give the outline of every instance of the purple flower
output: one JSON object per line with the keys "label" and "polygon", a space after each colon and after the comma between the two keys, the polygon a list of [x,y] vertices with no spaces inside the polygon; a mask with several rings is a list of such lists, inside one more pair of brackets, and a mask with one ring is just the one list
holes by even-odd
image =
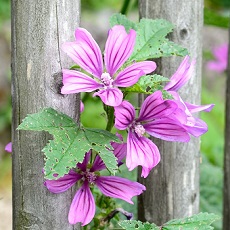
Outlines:
{"label": "purple flower", "polygon": [[158,149],[156,145],[143,134],[147,133],[150,135],[164,140],[171,141],[176,141],[187,142],[190,138],[186,131],[179,122],[171,119],[169,117],[177,108],[177,104],[172,101],[168,100],[163,100],[161,91],[157,91],[145,99],[141,107],[139,117],[135,119],[135,108],[127,101],[123,101],[119,107],[115,107],[115,127],[120,130],[128,129],[127,145],[127,149],[126,164],[130,171],[139,165],[143,166],[142,167],[142,176],[147,177],[151,169],[159,163],[160,159],[160,154]]}
{"label": "purple flower", "polygon": [[63,86],[61,91],[63,94],[67,94],[85,92],[90,92],[98,90],[93,96],[99,96],[106,105],[113,106],[117,106],[121,104],[123,97],[121,90],[117,87],[128,87],[134,85],[139,79],[143,75],[153,72],[156,68],[155,62],[151,61],[146,61],[134,63],[123,69],[119,69],[129,58],[133,50],[135,44],[136,32],[131,29],[128,35],[124,27],[120,25],[115,25],[109,32],[108,38],[105,47],[104,57],[105,69],[104,71],[102,55],[99,47],[89,32],[82,28],[76,29],[75,33],[76,41],[64,43],[62,47],[64,52],[66,52],[81,68],[87,72],[90,76],[78,71],[65,69],[63,71]]}
{"label": "purple flower", "polygon": [[100,176],[100,171],[106,168],[101,158],[97,154],[91,168],[89,162],[91,151],[86,154],[83,162],[77,164],[77,171],[72,170],[64,176],[56,180],[46,180],[44,183],[48,190],[54,193],[60,193],[64,192],[74,185],[78,181],[82,184],[76,193],[70,207],[68,218],[70,224],[75,224],[81,222],[83,226],[88,224],[93,218],[95,214],[95,203],[93,195],[89,187],[96,185],[103,194],[110,197],[114,198],[118,198],[124,200],[129,203],[133,204],[132,200],[131,200],[133,196],[140,195],[146,188],[140,183],[131,181],[127,179],[114,176]]}
{"label": "purple flower", "polygon": [[201,111],[205,111],[207,112],[211,111],[214,105],[215,104],[201,105],[196,105],[185,102],[182,99],[177,92],[191,77],[194,70],[195,65],[195,61],[194,60],[190,63],[189,59],[191,58],[187,55],[183,60],[179,67],[172,77],[170,78],[170,82],[163,88],[166,90],[174,97],[174,101],[177,103],[178,107],[171,116],[171,118],[175,120],[180,122],[187,131],[189,133],[192,135],[197,137],[207,132],[208,128],[206,123],[200,119],[192,116],[193,113]]}
{"label": "purple flower", "polygon": [[9,142],[5,147],[5,151],[9,152],[10,154],[12,151],[12,142]]}
{"label": "purple flower", "polygon": [[228,54],[228,44],[223,44],[213,49],[213,52],[212,52],[216,60],[212,61],[209,61],[207,64],[207,68],[216,72],[220,73],[224,72],[227,68]]}

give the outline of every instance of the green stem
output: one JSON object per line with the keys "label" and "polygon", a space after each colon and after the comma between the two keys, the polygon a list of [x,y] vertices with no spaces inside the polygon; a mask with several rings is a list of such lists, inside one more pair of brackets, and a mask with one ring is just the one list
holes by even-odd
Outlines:
{"label": "green stem", "polygon": [[124,0],[123,3],[120,13],[126,15],[128,11],[128,7],[130,2],[132,1],[130,0]]}
{"label": "green stem", "polygon": [[110,132],[111,132],[112,129],[114,125],[114,108],[106,105],[104,105],[104,109],[107,115],[107,119],[108,119],[107,121],[106,130]]}

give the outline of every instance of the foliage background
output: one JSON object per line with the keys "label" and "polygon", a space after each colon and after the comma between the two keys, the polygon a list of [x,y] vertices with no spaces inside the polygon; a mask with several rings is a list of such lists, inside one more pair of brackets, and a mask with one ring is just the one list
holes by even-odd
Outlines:
{"label": "foliage background", "polygon": [[[226,73],[218,74],[206,69],[205,65],[208,60],[213,58],[211,52],[212,48],[227,42],[227,29],[229,18],[225,18],[230,15],[230,2],[227,0],[205,0],[205,12],[204,21],[206,25],[204,29],[204,64],[203,73],[202,104],[214,103],[216,105],[211,113],[202,113],[201,118],[208,122],[209,130],[201,139],[201,145],[200,196],[200,207],[201,211],[212,212],[221,216],[222,212],[223,163],[224,126],[225,127],[224,119],[225,85]],[[4,147],[10,140],[11,108],[10,85],[10,0],[1,0],[0,3],[0,221],[0,229],[11,230],[11,158],[9,154],[4,152]],[[84,0],[82,3],[82,10],[81,25],[90,31],[103,49],[109,24],[109,17],[113,14],[121,11],[126,12],[129,18],[133,20],[138,20],[137,0],[124,1],[108,0],[94,1],[96,0]],[[85,110],[82,115],[82,121],[85,126],[95,127],[96,122],[98,128],[105,128],[105,121],[103,115],[103,110],[101,102],[95,98],[88,98],[82,95],[85,103]],[[136,213],[136,209],[131,205],[121,202],[117,204],[128,211]],[[216,230],[221,230],[221,220],[213,224]],[[131,179],[135,180],[136,176],[136,171],[131,173],[125,172]],[[122,165],[120,175],[126,170]],[[135,97],[130,99],[135,101]],[[127,8],[127,2],[130,3]]]}

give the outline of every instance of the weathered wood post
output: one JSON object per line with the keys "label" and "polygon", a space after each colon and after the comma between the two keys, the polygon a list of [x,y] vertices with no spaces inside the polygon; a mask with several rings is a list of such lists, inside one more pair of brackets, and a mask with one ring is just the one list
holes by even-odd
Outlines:
{"label": "weathered wood post", "polygon": [[[226,107],[225,114],[225,140],[224,161],[224,189],[223,196],[224,194],[223,206],[224,204],[223,211],[223,230],[228,230],[230,225],[230,43],[229,41],[228,58],[227,81],[226,88],[226,100],[225,109]],[[229,40],[230,38],[230,27],[229,29]]]}
{"label": "weathered wood post", "polygon": [[[139,181],[147,186],[147,190],[143,195],[138,197],[138,214],[140,220],[153,222],[160,225],[172,218],[177,218],[191,215],[198,212],[199,206],[199,171],[200,155],[199,157],[200,142],[198,138],[193,138],[188,144],[184,143],[172,143],[153,139],[160,149],[161,155],[161,162],[151,173],[147,178],[147,180],[143,179],[139,176]],[[139,0],[139,5],[140,17],[153,18],[162,18],[167,20],[175,25],[175,29],[169,39],[189,49],[191,57],[196,59],[196,70],[192,78],[187,85],[186,84],[180,92],[183,99],[191,103],[200,104],[201,78],[201,64],[202,48],[201,44],[202,36],[203,14],[203,0],[186,0],[182,1],[178,0],[173,1],[163,0]],[[170,77],[175,71],[179,65],[182,59],[177,57],[172,58],[164,58],[157,63],[158,65],[157,71],[165,76]]]}
{"label": "weathered wood post", "polygon": [[13,145],[13,230],[23,230],[28,229],[35,230],[47,230],[51,229],[60,230],[80,229],[79,225],[73,226],[68,223],[68,212],[75,190],[56,195],[49,192],[43,184],[44,180],[42,170],[44,164],[43,155],[41,151],[45,145],[49,136],[45,133],[22,131],[15,131],[18,126],[28,113],[35,113],[45,107],[52,107],[77,119],[79,115],[79,109],[80,99],[73,96],[64,96],[60,94],[61,80],[62,82],[61,69],[64,67],[69,68],[71,61],[60,49],[61,44],[65,41],[70,41],[74,39],[74,30],[79,25],[80,7],[80,0],[48,0],[50,1],[28,0],[12,0],[12,83],[13,117],[12,127],[13,133],[12,137]]}

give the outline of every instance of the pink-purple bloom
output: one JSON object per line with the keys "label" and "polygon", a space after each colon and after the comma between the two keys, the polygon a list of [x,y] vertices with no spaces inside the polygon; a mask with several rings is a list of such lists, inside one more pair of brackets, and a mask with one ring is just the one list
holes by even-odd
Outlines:
{"label": "pink-purple bloom", "polygon": [[[89,162],[91,155],[91,150],[86,154],[83,162],[77,164],[77,170],[70,170],[70,172],[64,176],[56,180],[46,180],[45,185],[48,189],[50,191],[54,193],[60,193],[64,192],[74,185],[75,183],[80,182],[81,186],[76,193],[71,204],[69,213],[68,218],[70,224],[82,223],[82,226],[86,225],[91,222],[95,214],[95,203],[93,195],[89,187],[96,185],[103,194],[110,197],[114,198],[118,198],[124,200],[129,203],[133,204],[132,197],[139,195],[146,190],[145,186],[137,182],[134,182],[127,179],[114,176],[101,176],[100,171],[106,168],[106,167],[101,159],[98,154],[95,158],[94,163],[90,166]],[[122,156],[118,155],[117,157],[119,162]]]}
{"label": "pink-purple bloom", "polygon": [[172,115],[171,113],[171,118],[180,122],[187,131],[187,132],[196,137],[197,137],[207,132],[208,128],[206,123],[202,120],[196,117],[193,117],[193,113],[200,112],[198,111],[203,111],[210,112],[215,104],[201,105],[196,105],[185,102],[182,99],[177,92],[182,86],[186,84],[191,77],[195,67],[195,63],[194,59],[190,64],[190,57],[186,56],[181,63],[177,70],[170,79],[170,82],[163,88],[166,90],[174,97],[174,102],[176,102],[178,106],[178,107],[177,111],[176,109]]}
{"label": "pink-purple bloom", "polygon": [[77,28],[75,34],[76,42],[67,42],[63,44],[62,48],[73,60],[76,63],[90,75],[86,75],[85,73],[75,70],[63,69],[63,86],[61,91],[63,94],[67,94],[85,92],[91,92],[97,90],[94,94],[94,96],[99,96],[106,105],[112,106],[116,106],[120,105],[123,99],[123,95],[119,87],[128,87],[134,85],[139,79],[143,75],[153,72],[156,68],[155,62],[151,61],[146,61],[134,63],[121,70],[121,68],[128,59],[132,53],[134,48],[136,36],[136,31],[131,29],[128,34],[122,25],[117,25],[110,29],[105,47],[104,58],[105,69],[103,63],[103,58],[99,46],[88,31],[82,28]]}
{"label": "pink-purple bloom", "polygon": [[5,151],[9,152],[10,154],[12,151],[12,142],[9,142],[5,147]]}
{"label": "pink-purple bloom", "polygon": [[160,159],[160,154],[158,149],[156,145],[150,140],[145,136],[146,133],[150,135],[164,140],[171,141],[175,141],[188,142],[190,138],[185,129],[181,126],[180,122],[174,120],[169,117],[177,108],[177,104],[172,101],[168,100],[163,100],[161,91],[157,91],[151,95],[146,98],[142,105],[140,110],[139,117],[135,119],[135,108],[127,101],[123,101],[119,107],[115,107],[115,127],[120,130],[128,130],[127,144],[127,148],[126,165],[130,171],[139,165],[143,166],[142,167],[142,176],[147,177],[151,169],[159,163]]}
{"label": "pink-purple bloom", "polygon": [[215,59],[216,60],[209,61],[207,64],[207,68],[216,72],[220,73],[224,72],[227,68],[228,54],[228,44],[223,44],[219,46],[214,48],[212,52]]}

